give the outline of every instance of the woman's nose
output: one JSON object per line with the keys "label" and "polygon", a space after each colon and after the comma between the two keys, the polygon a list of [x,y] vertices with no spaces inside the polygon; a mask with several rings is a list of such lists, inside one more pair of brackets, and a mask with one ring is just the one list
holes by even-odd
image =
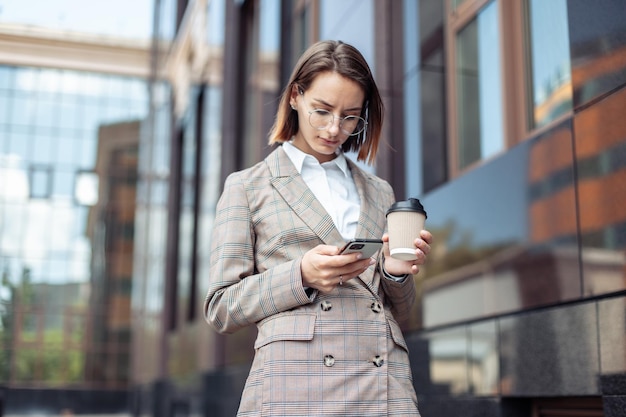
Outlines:
{"label": "woman's nose", "polygon": [[340,130],[340,125],[342,121],[341,118],[333,117],[333,118],[328,128],[329,133],[333,136],[337,136]]}

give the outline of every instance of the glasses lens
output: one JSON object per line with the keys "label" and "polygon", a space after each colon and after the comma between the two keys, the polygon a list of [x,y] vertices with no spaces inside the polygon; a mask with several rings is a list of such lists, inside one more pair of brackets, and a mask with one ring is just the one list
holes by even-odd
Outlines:
{"label": "glasses lens", "polygon": [[332,123],[333,119],[333,115],[329,112],[325,110],[318,109],[311,112],[309,120],[312,127],[317,128],[315,129],[321,130],[326,128]]}
{"label": "glasses lens", "polygon": [[[352,136],[361,133],[367,124],[363,118],[356,116],[348,116],[340,120],[340,129],[344,134]],[[334,122],[334,117],[331,112],[321,109],[317,109],[310,112],[310,116],[309,121],[312,127],[321,130],[328,128]]]}
{"label": "glasses lens", "polygon": [[360,133],[364,129],[365,125],[365,120],[360,117],[356,116],[346,116],[342,121],[340,126],[343,133],[349,135],[356,135]]}

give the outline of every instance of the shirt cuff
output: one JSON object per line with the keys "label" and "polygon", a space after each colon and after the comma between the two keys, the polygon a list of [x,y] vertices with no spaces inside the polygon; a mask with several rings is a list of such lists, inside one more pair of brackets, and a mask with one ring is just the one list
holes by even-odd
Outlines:
{"label": "shirt cuff", "polygon": [[384,277],[387,279],[400,283],[404,282],[404,281],[409,275],[410,274],[398,275],[394,275],[387,272],[384,267],[385,258],[383,254],[382,256],[381,269]]}

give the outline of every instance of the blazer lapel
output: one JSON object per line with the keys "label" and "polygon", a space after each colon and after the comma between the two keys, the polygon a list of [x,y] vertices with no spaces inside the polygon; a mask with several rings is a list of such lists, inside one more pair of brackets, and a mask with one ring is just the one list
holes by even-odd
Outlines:
{"label": "blazer lapel", "polygon": [[[372,199],[376,197],[376,189],[372,186],[373,182],[369,180],[369,174],[358,167],[355,163],[348,159],[348,163],[361,201],[361,205],[356,237],[365,238],[380,239],[384,232],[384,213],[381,221],[380,210]],[[376,267],[376,263],[368,268],[365,272],[360,275],[360,279],[376,294],[374,280]]]}
{"label": "blazer lapel", "polygon": [[361,169],[353,161],[347,160],[360,198],[361,205],[356,237],[380,239],[384,231],[385,224],[381,222],[381,213],[383,218],[385,214],[380,212],[379,206],[375,200],[377,191],[373,185],[375,183],[369,179],[370,174]]}
{"label": "blazer lapel", "polygon": [[[282,148],[279,147],[267,157],[265,161],[272,176],[271,183],[286,202],[294,211],[314,232],[326,245],[342,246],[345,242],[330,216],[305,183],[293,164]],[[357,238],[381,238],[384,231],[384,213],[380,214],[380,209],[375,202],[376,190],[369,179],[369,174],[358,167],[355,163],[348,159],[348,163],[361,201],[361,206],[356,235]],[[376,263],[358,277],[375,296],[377,294],[375,278]]]}
{"label": "blazer lapel", "polygon": [[280,146],[265,159],[272,176],[271,182],[277,191],[290,206],[294,211],[315,233],[325,244],[339,246],[344,245],[344,240],[335,225],[331,217],[316,198],[312,192],[307,186],[289,158]]}

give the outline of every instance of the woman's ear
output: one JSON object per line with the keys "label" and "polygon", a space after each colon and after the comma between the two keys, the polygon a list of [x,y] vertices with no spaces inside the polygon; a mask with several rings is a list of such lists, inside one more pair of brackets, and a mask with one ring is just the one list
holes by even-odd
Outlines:
{"label": "woman's ear", "polygon": [[297,108],[297,97],[299,93],[300,88],[295,84],[291,86],[290,98],[289,103],[293,109]]}

